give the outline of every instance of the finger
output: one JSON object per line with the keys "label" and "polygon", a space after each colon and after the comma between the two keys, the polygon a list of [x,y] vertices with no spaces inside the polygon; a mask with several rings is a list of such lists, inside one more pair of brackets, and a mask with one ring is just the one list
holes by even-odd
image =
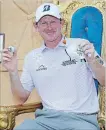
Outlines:
{"label": "finger", "polygon": [[6,57],[4,56],[12,58],[13,54],[9,52],[5,51],[7,52],[3,52],[2,55],[2,57]]}
{"label": "finger", "polygon": [[11,55],[7,53],[2,53],[2,57],[12,58],[12,55]]}
{"label": "finger", "polygon": [[5,48],[5,50],[4,48],[2,53],[7,53],[12,56],[14,55],[15,57],[17,55],[17,51],[14,47],[14,52],[11,52],[9,48]]}
{"label": "finger", "polygon": [[91,54],[95,54],[94,53],[93,49],[88,49],[90,50],[85,50],[84,54],[88,56],[89,54],[93,55]]}
{"label": "finger", "polygon": [[85,44],[87,45],[83,46],[82,50],[83,48],[83,52],[84,51],[91,49],[95,50],[94,49],[94,46],[91,44]]}
{"label": "finger", "polygon": [[90,57],[92,56],[91,53],[88,53],[87,56]]}
{"label": "finger", "polygon": [[7,49],[9,48],[4,48],[6,49],[3,49],[2,53],[6,53],[11,54],[11,52]]}
{"label": "finger", "polygon": [[80,45],[82,46],[80,47],[82,47],[86,45],[92,44],[89,42],[89,41],[84,39],[84,42],[83,39]]}
{"label": "finger", "polygon": [[1,51],[4,52],[6,52],[4,53],[9,52],[8,48],[5,48]]}
{"label": "finger", "polygon": [[12,60],[10,58],[4,57],[2,58],[2,62],[10,62]]}
{"label": "finger", "polygon": [[93,46],[93,44],[89,42],[87,42],[82,44],[81,43],[81,47],[89,46]]}
{"label": "finger", "polygon": [[13,55],[14,54],[15,57],[17,54],[17,49],[15,47],[14,51]]}

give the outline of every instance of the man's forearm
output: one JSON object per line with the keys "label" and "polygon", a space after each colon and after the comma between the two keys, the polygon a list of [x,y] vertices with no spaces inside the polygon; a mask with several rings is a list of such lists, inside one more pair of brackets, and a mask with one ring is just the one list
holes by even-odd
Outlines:
{"label": "man's forearm", "polygon": [[101,85],[105,85],[105,67],[101,64],[97,62],[99,61],[96,61],[96,58],[93,62],[89,62],[89,64],[96,77],[96,78],[99,82]]}
{"label": "man's forearm", "polygon": [[27,98],[24,88],[22,86],[18,73],[18,71],[14,72],[9,73],[10,77],[11,85],[11,89],[14,96],[20,103],[24,103],[26,100],[26,96]]}

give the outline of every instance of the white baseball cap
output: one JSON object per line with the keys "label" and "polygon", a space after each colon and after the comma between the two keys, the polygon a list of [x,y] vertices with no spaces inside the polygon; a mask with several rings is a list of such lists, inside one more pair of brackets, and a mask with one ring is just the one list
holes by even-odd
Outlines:
{"label": "white baseball cap", "polygon": [[43,16],[50,15],[55,17],[59,19],[61,18],[60,12],[58,8],[55,4],[49,3],[45,3],[41,5],[37,8],[35,15],[36,19],[36,22],[38,22]]}

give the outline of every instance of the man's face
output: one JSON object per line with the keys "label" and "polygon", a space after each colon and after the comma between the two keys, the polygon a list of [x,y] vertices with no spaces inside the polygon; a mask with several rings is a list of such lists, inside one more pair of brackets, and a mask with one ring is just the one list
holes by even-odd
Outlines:
{"label": "man's face", "polygon": [[61,34],[61,27],[62,27],[60,19],[58,19],[52,16],[45,16],[41,18],[37,25],[37,27],[38,31],[45,41],[50,41],[51,42],[57,39]]}

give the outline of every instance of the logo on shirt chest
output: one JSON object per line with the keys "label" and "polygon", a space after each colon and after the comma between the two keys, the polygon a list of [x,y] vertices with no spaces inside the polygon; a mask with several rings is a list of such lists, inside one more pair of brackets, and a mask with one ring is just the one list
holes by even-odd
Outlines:
{"label": "logo on shirt chest", "polygon": [[78,62],[74,59],[72,60],[63,61],[62,64],[64,66],[75,64]]}
{"label": "logo on shirt chest", "polygon": [[35,70],[38,71],[47,70],[47,66],[46,68],[44,65],[41,65],[41,67],[40,65],[38,69]]}

